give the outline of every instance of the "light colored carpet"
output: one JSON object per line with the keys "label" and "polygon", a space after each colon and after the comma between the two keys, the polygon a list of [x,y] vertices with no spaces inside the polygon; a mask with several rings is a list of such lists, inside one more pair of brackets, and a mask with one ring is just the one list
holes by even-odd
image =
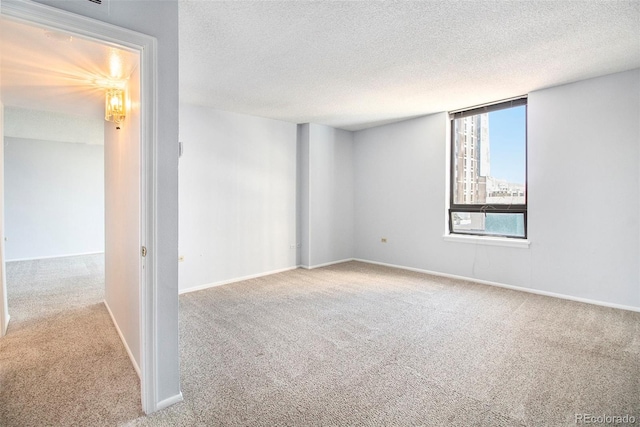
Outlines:
{"label": "light colored carpet", "polygon": [[0,426],[113,426],[141,416],[139,381],[103,303],[104,283],[104,263],[102,254],[87,256],[7,263],[8,302],[12,318],[7,335],[0,340]]}
{"label": "light colored carpet", "polygon": [[157,426],[409,426],[575,426],[575,414],[630,415],[640,419],[640,314],[355,262],[350,262],[310,271],[296,270],[180,296],[182,389],[185,401],[159,413],[132,421],[130,425]]}
{"label": "light colored carpet", "polygon": [[[575,413],[640,416],[640,314],[355,262],[350,262],[310,271],[296,270],[180,296],[181,372],[184,401],[150,416],[136,416],[122,396],[98,394],[114,385],[98,383],[82,390],[91,398],[79,405],[70,399],[59,409],[72,414],[58,414],[45,425],[189,426],[576,426]],[[0,423],[15,420],[12,396],[27,393],[24,401],[37,403],[17,408],[25,419],[33,420],[33,414],[54,411],[33,382],[0,396],[13,406],[0,410]],[[139,388],[123,377],[132,370],[122,354],[125,367],[103,366],[99,370],[114,376],[112,380],[138,396]],[[109,323],[101,306],[89,313],[87,319],[64,326],[76,336],[83,336],[83,322]],[[73,364],[58,365],[56,372],[68,372]],[[108,341],[121,350],[116,336],[97,341]],[[23,370],[37,365],[35,355]],[[40,368],[40,377],[47,377],[48,368]],[[109,360],[95,360],[95,368]],[[101,403],[104,409],[91,413]],[[109,410],[124,416],[114,417]],[[73,419],[87,422],[68,423]]]}

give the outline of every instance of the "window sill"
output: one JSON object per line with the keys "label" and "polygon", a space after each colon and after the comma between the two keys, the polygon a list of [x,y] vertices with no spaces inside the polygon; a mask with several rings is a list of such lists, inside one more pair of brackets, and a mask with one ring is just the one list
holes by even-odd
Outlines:
{"label": "window sill", "polygon": [[444,240],[453,242],[474,244],[509,247],[529,249],[530,243],[529,239],[515,239],[500,237],[466,235],[454,234],[445,234],[443,237]]}

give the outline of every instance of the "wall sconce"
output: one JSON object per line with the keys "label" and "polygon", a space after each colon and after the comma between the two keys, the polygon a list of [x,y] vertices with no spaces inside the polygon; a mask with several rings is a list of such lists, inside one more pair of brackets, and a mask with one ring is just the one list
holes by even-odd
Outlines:
{"label": "wall sconce", "polygon": [[113,123],[120,124],[124,120],[126,115],[125,106],[124,90],[120,89],[112,88],[106,91],[105,106],[105,120],[115,122]]}

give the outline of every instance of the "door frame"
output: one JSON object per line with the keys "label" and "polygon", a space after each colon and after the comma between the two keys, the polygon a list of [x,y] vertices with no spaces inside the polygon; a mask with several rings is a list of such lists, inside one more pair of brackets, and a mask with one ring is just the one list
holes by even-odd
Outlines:
{"label": "door frame", "polygon": [[0,197],[0,338],[2,338],[6,333],[10,319],[7,297],[5,265],[5,248],[4,241],[5,237],[4,214],[4,142],[3,138],[4,132],[4,106],[0,98],[0,195],[3,197]]}
{"label": "door frame", "polygon": [[[156,216],[157,166],[156,162],[158,125],[157,110],[157,42],[156,38],[97,20],[37,3],[20,0],[0,0],[0,17],[74,34],[104,44],[128,48],[139,53],[140,57],[141,116],[140,137],[141,144],[140,170],[141,186],[140,190],[141,198],[140,239],[141,245],[147,248],[147,255],[141,261],[139,288],[140,376],[142,409],[146,414],[158,410],[157,375],[157,337],[156,333],[157,293],[157,264],[156,260],[157,248],[157,223]],[[4,253],[0,253],[0,270],[4,271],[5,267]],[[0,302],[0,318],[8,318],[8,313],[4,313],[3,302]],[[6,281],[0,280],[4,292],[0,292],[6,301]],[[4,217],[4,212],[0,212],[1,221]]]}

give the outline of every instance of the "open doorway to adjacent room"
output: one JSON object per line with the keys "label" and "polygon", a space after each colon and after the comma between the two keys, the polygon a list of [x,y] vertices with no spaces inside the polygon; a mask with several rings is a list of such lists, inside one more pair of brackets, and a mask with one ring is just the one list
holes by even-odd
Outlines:
{"label": "open doorway to adjacent room", "polygon": [[[140,251],[143,232],[143,212],[140,51],[23,21],[0,17],[0,52],[2,137],[0,164],[4,177],[0,213],[4,243],[1,262],[5,283],[3,290],[3,359],[13,373],[11,378],[4,378],[3,395],[10,395],[12,387],[17,387],[14,397],[22,396],[44,402],[63,394],[80,405],[100,405],[95,412],[112,413],[111,420],[119,422],[141,414],[140,392],[142,283],[144,266]],[[3,399],[5,416],[40,417],[36,412],[20,413],[20,400]],[[55,424],[76,424],[77,419],[59,419],[48,413],[48,421]],[[65,333],[71,324],[84,326],[72,334]],[[114,108],[108,121],[104,110]],[[115,400],[126,405],[110,405]],[[19,368],[26,362],[30,369]]]}

